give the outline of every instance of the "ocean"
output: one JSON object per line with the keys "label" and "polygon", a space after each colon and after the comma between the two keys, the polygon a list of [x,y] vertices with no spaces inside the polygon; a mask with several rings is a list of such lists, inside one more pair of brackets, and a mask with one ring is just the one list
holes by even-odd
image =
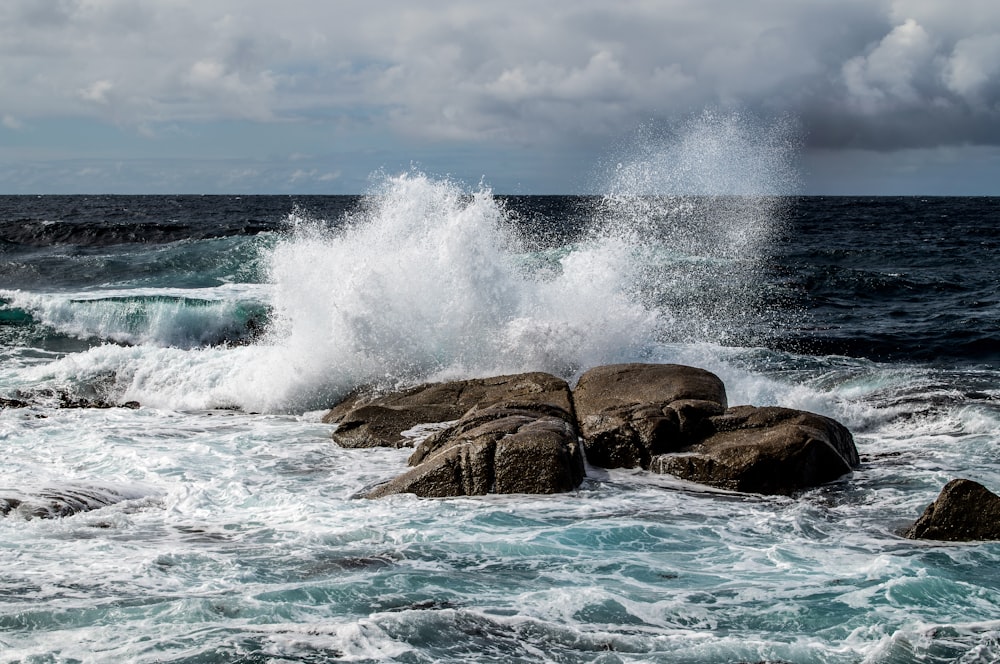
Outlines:
{"label": "ocean", "polygon": [[[824,198],[766,194],[666,195],[615,188],[595,196],[505,196],[415,171],[381,177],[364,196],[0,196],[0,398],[0,478],[0,662],[373,662],[984,663],[1000,661],[1000,544],[909,541],[898,535],[953,477],[971,478],[1000,493],[1000,198]],[[735,494],[640,471],[590,469],[581,488],[566,495],[359,499],[364,489],[402,472],[409,450],[338,448],[321,418],[326,409],[357,386],[401,387],[424,381],[542,370],[573,380],[590,366],[628,361],[683,363],[709,369],[725,380],[730,404],[785,405],[835,417],[853,431],[863,464],[848,477],[790,497]]]}

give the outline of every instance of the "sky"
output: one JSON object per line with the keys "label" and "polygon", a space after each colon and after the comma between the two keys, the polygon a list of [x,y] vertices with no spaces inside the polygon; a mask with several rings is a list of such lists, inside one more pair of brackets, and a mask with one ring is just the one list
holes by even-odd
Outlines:
{"label": "sky", "polygon": [[0,193],[365,193],[379,175],[412,169],[509,194],[601,193],[606,170],[641,140],[670,142],[699,116],[737,114],[749,135],[771,136],[776,125],[793,146],[797,193],[832,195],[1000,195],[1000,1],[980,0],[510,0],[504,2],[427,0],[3,0],[0,4]]}

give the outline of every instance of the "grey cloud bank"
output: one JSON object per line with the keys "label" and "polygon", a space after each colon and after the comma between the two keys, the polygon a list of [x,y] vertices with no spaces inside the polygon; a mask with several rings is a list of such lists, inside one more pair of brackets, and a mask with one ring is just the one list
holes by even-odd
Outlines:
{"label": "grey cloud bank", "polygon": [[794,117],[800,129],[804,190],[809,193],[1000,193],[1000,4],[984,1],[713,1],[508,3],[259,1],[6,0],[0,7],[0,191],[34,193],[62,191],[289,191],[341,193],[363,191],[372,170],[407,168],[412,161],[431,171],[475,182],[482,177],[499,191],[567,193],[592,189],[594,164],[643,124],[673,125],[707,108],[731,109],[767,119]]}

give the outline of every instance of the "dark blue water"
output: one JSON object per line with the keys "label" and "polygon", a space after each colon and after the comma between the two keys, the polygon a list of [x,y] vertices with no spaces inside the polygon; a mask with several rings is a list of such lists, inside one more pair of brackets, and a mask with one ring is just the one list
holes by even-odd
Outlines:
{"label": "dark blue water", "polygon": [[1000,245],[1000,198],[803,198],[792,207],[789,225],[775,257],[777,275],[791,293],[790,301],[810,312],[811,327],[785,332],[784,338],[811,352],[894,361],[998,363],[1000,359],[1000,275],[991,267]]}
{"label": "dark blue water", "polygon": [[[993,266],[1000,241],[1000,198],[837,198],[797,197],[791,200],[765,266],[756,270],[757,285],[772,312],[788,314],[761,321],[751,330],[730,330],[731,334],[770,347],[818,355],[838,355],[884,361],[997,364],[1000,360],[1000,276]],[[260,249],[290,229],[289,214],[298,214],[336,227],[364,201],[358,196],[58,196],[36,197],[0,197],[0,289],[104,287],[115,285],[210,287],[225,279],[254,283],[266,278],[259,263]],[[585,233],[601,200],[596,197],[497,197],[520,234],[535,248],[559,246],[577,240]],[[1,314],[5,325],[16,325],[25,317],[9,310]]]}

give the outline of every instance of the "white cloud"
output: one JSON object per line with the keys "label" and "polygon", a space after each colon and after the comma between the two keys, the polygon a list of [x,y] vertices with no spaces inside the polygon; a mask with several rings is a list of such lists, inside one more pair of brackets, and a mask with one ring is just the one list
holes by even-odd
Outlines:
{"label": "white cloud", "polygon": [[[130,0],[3,0],[0,4],[0,102],[5,127],[33,125],[38,118],[94,118],[157,141],[189,126],[241,119],[272,131],[303,126],[334,143],[359,135],[380,137],[380,150],[395,143],[400,151],[440,143],[545,151],[604,145],[650,119],[676,119],[709,107],[740,107],[763,114],[800,116],[809,141],[830,148],[847,146],[886,149],[956,143],[1000,145],[1000,4],[992,0],[840,0],[836,2],[697,0],[568,0],[504,2],[321,0],[177,0],[141,3]],[[305,141],[285,147],[276,139],[273,154],[323,151]],[[220,143],[218,158],[232,157],[233,145]],[[314,178],[336,170],[317,166]]]}
{"label": "white cloud", "polygon": [[214,109],[216,113],[228,116],[265,120],[273,118],[274,105],[272,97],[275,91],[277,84],[270,71],[241,72],[218,60],[209,58],[194,62],[182,78],[182,85],[175,91],[180,95],[187,98],[196,104],[200,103]]}
{"label": "white cloud", "polygon": [[94,82],[84,88],[80,89],[78,93],[80,98],[87,102],[91,102],[102,105],[108,104],[110,94],[114,88],[114,84],[110,80],[103,79]]}
{"label": "white cloud", "polygon": [[976,98],[991,84],[996,87],[1000,73],[1000,33],[991,33],[962,39],[956,44],[945,69],[945,81],[949,89],[965,98]]}
{"label": "white cloud", "polygon": [[[23,115],[93,111],[67,102],[67,91],[83,91],[80,102],[107,101],[110,90],[95,86],[101,81],[114,82],[115,121],[136,126],[175,120],[236,117],[282,120],[329,112],[355,113],[354,108],[381,109],[412,136],[511,137],[526,133],[550,139],[587,128],[589,110],[594,108],[597,133],[635,118],[696,108],[707,102],[769,96],[819,68],[814,45],[827,46],[834,38],[807,34],[835,23],[816,19],[833,10],[777,1],[773,12],[718,1],[625,2],[612,6],[596,1],[497,4],[445,2],[421,3],[313,2],[294,0],[279,4],[257,0],[204,2],[192,0],[141,4],[117,0],[9,0],[0,7],[0,90],[23,90],[14,111]],[[861,0],[846,0],[836,12],[871,12]]]}
{"label": "white cloud", "polygon": [[305,183],[329,183],[338,180],[342,175],[342,170],[327,171],[323,171],[316,169],[297,169],[288,176],[288,183],[294,185],[299,185]]}
{"label": "white cloud", "polygon": [[929,78],[935,52],[934,44],[928,32],[913,19],[909,19],[885,36],[869,54],[852,58],[843,65],[843,75],[848,91],[859,105],[866,111],[875,111],[894,104],[914,104],[921,100],[916,88],[922,79]]}

